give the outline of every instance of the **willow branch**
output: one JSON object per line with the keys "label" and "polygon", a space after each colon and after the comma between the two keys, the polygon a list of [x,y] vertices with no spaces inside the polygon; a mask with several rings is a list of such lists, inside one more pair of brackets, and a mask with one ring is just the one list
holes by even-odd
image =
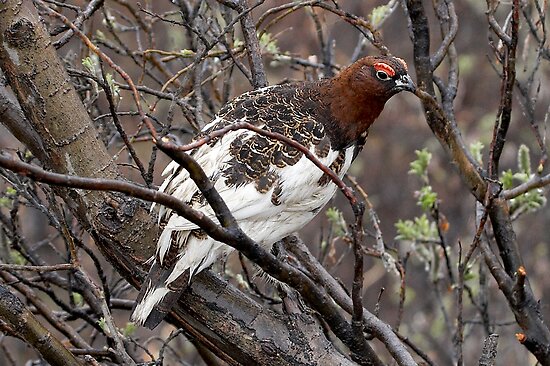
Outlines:
{"label": "willow branch", "polygon": [[[311,253],[307,247],[300,239],[295,236],[291,236],[284,239],[283,241],[286,249],[297,257],[317,283],[323,286],[338,305],[349,314],[353,314],[353,303],[350,297],[338,282],[317,260]],[[363,319],[366,329],[378,339],[383,342],[399,365],[407,364],[415,364],[410,354],[403,345],[400,339],[399,335],[395,334],[389,326],[365,308],[363,310]]]}
{"label": "willow branch", "polygon": [[512,114],[512,109],[513,91],[515,82],[516,72],[515,68],[516,62],[516,53],[518,41],[519,23],[519,11],[520,5],[518,0],[514,0],[511,21],[511,30],[510,41],[505,49],[503,73],[501,88],[501,99],[497,116],[497,121],[495,125],[494,137],[491,145],[490,164],[488,169],[489,175],[493,179],[498,178],[498,170],[500,157],[506,140],[506,136],[511,122]]}
{"label": "willow branch", "polygon": [[[260,43],[256,32],[256,28],[248,7],[247,0],[219,0],[217,1],[245,15],[240,18],[241,27],[246,48],[252,76],[254,90],[268,85],[267,79],[262,59]],[[258,3],[262,3],[266,0],[263,0]]]}
{"label": "willow branch", "polygon": [[438,139],[443,148],[447,151],[459,171],[461,177],[477,200],[482,202],[487,188],[483,175],[482,169],[472,157],[464,142],[460,131],[454,122],[442,109],[435,97],[434,80],[430,57],[430,33],[428,19],[422,1],[406,0],[408,14],[411,21],[414,48],[414,63],[417,75],[417,83],[418,87],[416,94],[422,101],[427,122],[434,134]]}
{"label": "willow branch", "polygon": [[550,184],[550,173],[544,176],[534,175],[530,180],[515,187],[504,191],[501,194],[502,197],[508,200],[515,198],[530,191],[535,189],[544,187]]}
{"label": "willow branch", "polygon": [[448,10],[448,14],[450,21],[449,28],[444,38],[437,51],[430,57],[431,68],[434,72],[439,66],[447,54],[449,49],[455,38],[458,30],[458,18],[455,11],[453,2],[449,0],[445,0]]}
{"label": "willow branch", "polygon": [[[103,7],[104,0],[91,0],[85,10],[80,12],[76,19],[73,21],[74,26],[80,29],[86,20],[90,18],[102,5]],[[70,41],[75,32],[71,29],[67,29],[69,30],[58,40],[54,44],[54,48],[60,48]]]}
{"label": "willow branch", "polygon": [[19,104],[8,91],[5,87],[0,87],[0,121],[16,138],[27,146],[34,156],[35,156],[42,161],[46,161],[48,155],[44,148],[40,137],[25,117]]}
{"label": "willow branch", "polygon": [[4,333],[8,329],[10,334],[22,339],[36,349],[46,361],[53,365],[81,366],[84,364],[74,356],[53,334],[40,324],[36,318],[21,301],[4,286],[0,283],[0,317],[8,327],[3,327]]}

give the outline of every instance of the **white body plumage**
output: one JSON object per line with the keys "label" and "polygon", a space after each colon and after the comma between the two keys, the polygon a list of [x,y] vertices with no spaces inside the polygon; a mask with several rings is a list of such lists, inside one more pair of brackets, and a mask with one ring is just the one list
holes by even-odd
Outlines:
{"label": "white body plumage", "polygon": [[[220,176],[230,159],[229,148],[236,137],[242,138],[244,142],[256,133],[247,130],[238,130],[229,132],[212,146],[203,145],[193,156],[203,169],[205,173],[215,181],[214,186],[224,200],[243,232],[269,250],[273,244],[301,228],[313,219],[319,211],[335,193],[337,187],[332,183],[320,186],[318,183],[324,173],[311,162],[305,155],[295,164],[281,168],[275,167],[271,168],[280,176],[281,188],[280,205],[273,205],[271,201],[274,187],[264,193],[258,191],[253,182],[237,186],[228,186]],[[177,231],[186,242],[179,245],[186,250],[181,252],[173,270],[162,287],[146,283],[149,287],[145,296],[146,301],[139,303],[134,310],[132,320],[139,324],[143,324],[151,311],[169,291],[169,285],[186,271],[190,271],[189,281],[193,275],[207,268],[233,251],[232,248],[209,237],[197,238],[189,234],[199,227],[162,206],[159,211],[159,221],[167,222],[157,244],[157,260],[162,262],[172,243],[172,233]],[[174,175],[180,166],[175,162],[171,162],[163,172],[163,176],[168,176],[158,190],[164,192],[168,186],[177,187],[168,193],[187,203],[199,190],[185,169]],[[350,146],[345,151],[345,159],[340,176],[346,172],[351,164],[356,146]],[[328,167],[337,159],[339,151],[330,150],[326,156],[318,159]],[[206,203],[193,206],[215,221],[215,214],[210,206]],[[214,119],[204,130],[221,121]],[[315,153],[313,146],[311,152]]]}

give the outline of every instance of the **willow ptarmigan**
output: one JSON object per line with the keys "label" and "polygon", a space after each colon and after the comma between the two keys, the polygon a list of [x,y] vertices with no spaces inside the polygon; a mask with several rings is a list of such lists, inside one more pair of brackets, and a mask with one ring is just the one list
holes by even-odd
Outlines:
{"label": "willow ptarmigan", "polygon": [[[248,122],[266,130],[283,134],[310,149],[320,161],[342,178],[365,143],[368,129],[382,111],[385,104],[392,96],[404,90],[414,91],[415,87],[408,73],[406,63],[397,57],[364,57],[344,69],[335,78],[318,81],[272,86],[245,93],[224,106],[212,122],[206,125],[199,136],[203,136],[215,130],[236,122]],[[275,242],[300,229],[314,218],[336,191],[336,186],[300,152],[280,141],[261,136],[247,129],[232,131],[193,150],[191,154],[210,178],[244,232],[269,250]],[[227,256],[234,249],[210,238],[194,224],[163,207],[159,210],[159,218],[163,231],[159,239],[155,259],[148,277],[143,285],[131,318],[138,324],[153,328],[161,321],[188,285],[192,276]],[[162,174],[167,176],[159,190],[174,196],[214,219],[214,213],[186,171],[173,161]]]}

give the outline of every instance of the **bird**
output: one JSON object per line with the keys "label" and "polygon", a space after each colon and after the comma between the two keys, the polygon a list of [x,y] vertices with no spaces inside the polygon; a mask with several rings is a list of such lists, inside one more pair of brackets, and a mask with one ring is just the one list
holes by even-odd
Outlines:
{"label": "bird", "polygon": [[[342,178],[365,144],[369,128],[379,116],[388,100],[394,95],[402,91],[414,92],[416,87],[409,74],[405,60],[391,56],[366,56],[356,61],[331,78],[269,86],[244,93],[224,105],[194,139],[198,139],[236,122],[247,122],[265,130],[281,134],[303,145],[321,162]],[[267,137],[246,129],[237,129],[212,139],[191,151],[190,155],[199,163],[227,205],[242,231],[269,251],[273,244],[303,227],[315,217],[336,192],[337,186],[300,151],[279,140]],[[149,273],[142,286],[130,319],[136,324],[153,329],[160,323],[189,285],[193,276],[227,257],[234,249],[211,238],[199,227],[164,206],[158,209],[159,224],[162,229]],[[215,213],[183,167],[172,160],[161,175],[166,177],[159,190],[179,199],[215,221]]]}

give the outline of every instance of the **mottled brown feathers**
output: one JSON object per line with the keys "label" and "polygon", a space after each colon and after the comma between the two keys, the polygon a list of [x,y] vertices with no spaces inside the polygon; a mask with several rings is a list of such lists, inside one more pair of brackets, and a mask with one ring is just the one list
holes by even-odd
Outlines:
{"label": "mottled brown feathers", "polygon": [[[232,122],[242,120],[261,126],[268,131],[279,133],[291,138],[307,147],[313,146],[318,157],[326,157],[330,150],[340,150],[355,143],[360,148],[364,142],[367,130],[381,112],[387,100],[399,91],[392,80],[406,74],[406,65],[403,60],[389,57],[366,57],[346,68],[333,79],[314,82],[283,85],[254,91],[237,98],[222,108],[218,114],[219,122],[203,133],[221,128]],[[262,193],[269,191],[279,178],[273,167],[282,168],[296,164],[302,158],[302,153],[280,141],[252,133],[242,134],[231,143],[230,152],[233,158],[222,173],[228,186],[238,186],[250,182],[255,182],[257,190]],[[386,72],[391,80],[380,80],[378,72]],[[341,160],[333,163],[342,165]]]}
{"label": "mottled brown feathers", "polygon": [[[266,130],[284,135],[307,147],[316,146],[326,137],[323,124],[318,118],[319,109],[321,100],[317,84],[288,84],[246,94],[246,96],[237,98],[223,108],[219,113],[220,122],[212,126],[210,130],[219,129],[226,125],[226,121],[238,121],[242,119],[248,122],[262,127]],[[300,160],[303,154],[294,148],[280,141],[252,133],[242,134],[232,141],[229,151],[232,157],[227,166],[222,172],[225,182],[229,186],[238,186],[251,182],[255,182],[257,190],[262,193],[268,192],[280,178],[273,168],[283,168],[294,165]],[[325,145],[330,145],[327,138]]]}
{"label": "mottled brown feathers", "polygon": [[[265,88],[246,93],[236,98],[224,106],[217,115],[216,122],[201,132],[197,138],[203,137],[214,131],[236,122],[245,121],[260,127],[268,131],[282,134],[313,150],[318,158],[326,158],[331,151],[341,151],[351,145],[356,145],[355,157],[364,144],[368,129],[382,111],[385,103],[393,95],[404,89],[396,84],[403,77],[410,79],[407,74],[405,61],[397,58],[380,56],[381,57],[366,57],[345,68],[335,78],[312,82],[294,83]],[[231,143],[229,147],[230,160],[225,164],[218,179],[223,179],[227,187],[238,187],[252,182],[259,193],[267,193],[275,187],[271,200],[274,205],[280,204],[280,177],[277,170],[297,164],[303,154],[294,148],[280,141],[243,130]],[[204,205],[205,201],[201,193],[197,192],[188,203],[196,207]],[[344,155],[340,154],[330,167],[337,173],[343,164]],[[213,147],[223,136],[209,140],[208,145]],[[322,178],[318,183],[323,186],[329,183],[328,179]],[[380,78],[387,76],[386,80]]]}

